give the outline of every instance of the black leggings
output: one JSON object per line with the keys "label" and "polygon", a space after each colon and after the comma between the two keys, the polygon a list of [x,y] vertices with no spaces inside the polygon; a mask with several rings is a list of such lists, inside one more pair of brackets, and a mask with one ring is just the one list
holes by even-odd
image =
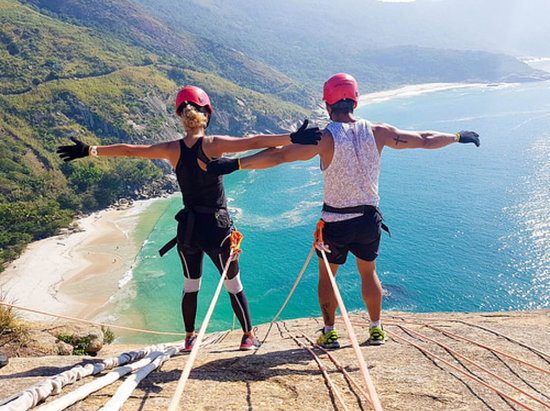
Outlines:
{"label": "black leggings", "polygon": [[[197,309],[197,300],[202,274],[202,264],[205,252],[221,274],[225,266],[230,253],[230,244],[229,237],[231,233],[231,226],[222,218],[221,224],[219,217],[212,214],[197,214],[191,238],[186,242],[184,238],[185,228],[185,218],[178,226],[178,251],[182,264],[185,281],[181,305],[183,318],[186,332],[193,332],[195,328],[195,321]],[[238,261],[232,261],[229,266],[225,287],[228,292],[233,310],[241,325],[243,331],[248,332],[252,330],[252,326],[248,302],[240,281],[240,274]]]}

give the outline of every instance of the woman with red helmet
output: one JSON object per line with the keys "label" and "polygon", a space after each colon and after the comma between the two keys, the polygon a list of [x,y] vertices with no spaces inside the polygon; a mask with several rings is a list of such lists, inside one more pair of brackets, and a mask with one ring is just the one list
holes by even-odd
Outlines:
{"label": "woman with red helmet", "polygon": [[[350,251],[356,258],[357,265],[362,281],[362,294],[371,322],[367,344],[380,345],[386,338],[380,321],[382,297],[382,288],[376,272],[376,262],[382,229],[387,230],[378,207],[379,200],[378,187],[381,154],[385,146],[395,149],[419,148],[430,149],[441,148],[453,143],[473,143],[479,147],[479,135],[472,131],[462,131],[458,133],[445,133],[433,131],[410,131],[400,130],[388,124],[372,124],[365,120],[356,118],[353,113],[358,104],[359,94],[357,82],[350,74],[338,73],[324,83],[323,96],[331,122],[325,130],[319,144],[314,146],[296,146],[265,150],[257,154],[241,159],[222,159],[209,163],[208,172],[215,174],[227,174],[238,169],[259,169],[272,167],[282,163],[309,159],[319,154],[324,180],[324,202],[321,215],[323,242],[330,252],[327,256],[331,270],[335,276],[340,265],[344,264]],[[339,348],[338,335],[334,327],[337,304],[325,265],[321,259],[318,289],[319,302],[325,325],[316,343],[326,348]]]}
{"label": "woman with red helmet", "polygon": [[[181,307],[186,331],[186,350],[191,350],[195,339],[195,320],[197,308],[197,298],[201,283],[203,258],[206,253],[221,273],[230,253],[229,238],[232,232],[232,222],[228,212],[222,177],[205,173],[207,163],[227,153],[295,144],[317,144],[322,134],[318,128],[307,128],[307,119],[295,133],[275,135],[256,135],[238,138],[226,136],[205,136],[213,113],[213,108],[208,95],[200,88],[193,86],[185,86],[177,93],[175,110],[186,132],[183,139],[152,145],[117,144],[106,146],[90,146],[72,137],[73,145],[59,147],[58,152],[64,161],[90,156],[131,157],[167,160],[175,171],[182,194],[184,208],[175,216],[178,223],[177,236],[160,250],[162,256],[176,244],[183,268],[184,283]],[[230,265],[224,285],[230,297],[232,308],[241,325],[243,332],[240,350],[250,350],[258,348],[258,343],[252,332],[252,324],[247,299],[241,282],[238,261],[233,261]]]}

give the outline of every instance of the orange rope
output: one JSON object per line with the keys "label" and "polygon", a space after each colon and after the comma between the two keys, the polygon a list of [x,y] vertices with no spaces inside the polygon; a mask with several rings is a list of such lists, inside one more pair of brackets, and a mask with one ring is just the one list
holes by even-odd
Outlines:
{"label": "orange rope", "polygon": [[421,324],[424,326],[439,332],[446,335],[450,337],[461,339],[467,341],[483,348],[492,352],[503,356],[513,360],[524,365],[532,368],[542,372],[546,374],[550,374],[550,371],[549,371],[531,363],[525,361],[512,355],[502,351],[495,349],[471,339],[452,333],[448,331],[437,328],[437,327],[426,324]]}
{"label": "orange rope", "polygon": [[90,320],[83,319],[44,311],[21,306],[0,301],[0,305],[34,313],[68,320],[78,322],[90,324],[102,327],[131,331],[149,334],[162,335],[169,335],[180,336],[185,335],[185,333],[175,332],[168,332],[147,330],[130,327],[121,326],[110,324],[102,323]]}
{"label": "orange rope", "polygon": [[290,334],[290,336],[295,342],[298,346],[308,351],[317,364],[331,391],[339,401],[341,404],[343,409],[347,411],[348,409],[339,391],[336,387],[333,382],[330,378],[324,365],[321,361],[318,355],[310,348],[306,346],[301,342],[294,336]]}
{"label": "orange rope", "polygon": [[456,371],[475,381],[505,398],[527,410],[534,411],[533,409],[493,386],[465,371],[448,361],[442,358],[430,351],[409,340],[398,335],[392,332],[392,337],[405,342],[411,345],[419,350],[425,354],[430,356],[434,358],[452,368]]}
{"label": "orange rope", "polygon": [[302,338],[304,338],[313,346],[324,352],[327,356],[333,363],[343,374],[346,379],[353,385],[366,400],[370,403],[371,401],[368,395],[364,390],[351,376],[344,367],[334,357],[330,352],[321,346],[313,342],[309,337],[302,333]]}
{"label": "orange rope", "polygon": [[[400,317],[390,316],[393,318],[398,318],[402,321],[409,324],[415,324],[423,326],[434,330],[450,337],[460,339],[471,343],[494,353],[501,355],[519,363],[526,366],[549,375],[550,371],[540,367],[534,364],[521,359],[514,356],[506,352],[493,348],[489,346],[468,338],[434,326],[428,324],[424,322],[417,322],[419,321],[412,322]],[[439,321],[459,322],[461,321],[440,318]],[[391,325],[401,325],[398,323],[394,324],[386,322]],[[426,319],[422,320],[426,322]]]}
{"label": "orange rope", "polygon": [[435,344],[440,346],[449,352],[469,363],[473,365],[483,371],[492,376],[503,383],[513,388],[528,397],[546,407],[550,409],[550,404],[545,402],[534,396],[530,394],[521,388],[506,380],[498,375],[472,360],[465,356],[457,352],[446,345],[442,343],[432,339],[422,334],[400,325],[396,326],[401,328],[405,331],[418,336],[426,341],[431,342]]}

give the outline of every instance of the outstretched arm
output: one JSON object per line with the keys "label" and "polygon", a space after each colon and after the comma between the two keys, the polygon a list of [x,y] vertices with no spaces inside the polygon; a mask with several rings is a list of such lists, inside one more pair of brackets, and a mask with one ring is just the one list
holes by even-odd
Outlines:
{"label": "outstretched arm", "polygon": [[130,157],[150,159],[161,159],[168,160],[174,167],[179,156],[178,142],[174,141],[151,145],[141,145],[119,144],[104,146],[90,146],[82,142],[75,138],[70,138],[75,145],[60,146],[57,151],[61,158],[66,162],[89,156],[124,157]]}
{"label": "outstretched arm", "polygon": [[296,132],[288,134],[268,135],[256,135],[244,137],[215,136],[211,137],[207,140],[207,144],[203,146],[206,155],[213,159],[221,156],[225,153],[239,152],[257,149],[274,147],[285,146],[295,143],[308,145],[317,143],[321,136],[321,133],[318,127],[307,128],[309,122],[306,118],[301,126]]}
{"label": "outstretched arm", "polygon": [[307,146],[303,145],[294,145],[281,148],[273,148],[265,150],[250,156],[244,157],[240,159],[240,169],[261,169],[270,168],[284,163],[309,160],[319,153],[319,145],[313,145]]}
{"label": "outstretched arm", "polygon": [[395,149],[410,149],[414,148],[433,149],[441,148],[456,142],[465,143],[473,143],[480,146],[479,135],[471,131],[464,131],[454,134],[435,131],[411,131],[401,130],[387,124],[377,124],[372,127],[377,144],[380,152],[385,145]]}
{"label": "outstretched arm", "polygon": [[273,167],[283,163],[304,160],[309,160],[319,153],[320,145],[292,145],[280,148],[271,148],[260,152],[250,156],[235,159],[223,158],[223,157],[211,162],[207,166],[208,173],[219,175],[229,174],[235,171],[243,169],[263,169]]}

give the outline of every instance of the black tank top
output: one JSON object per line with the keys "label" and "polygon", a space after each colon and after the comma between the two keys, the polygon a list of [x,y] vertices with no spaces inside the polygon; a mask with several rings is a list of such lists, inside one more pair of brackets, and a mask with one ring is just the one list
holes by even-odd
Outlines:
{"label": "black tank top", "polygon": [[208,174],[198,166],[197,159],[203,157],[202,146],[203,139],[201,136],[191,148],[186,147],[183,139],[180,140],[180,157],[175,170],[185,207],[191,208],[198,206],[216,208],[226,208],[227,204],[223,186],[223,176],[219,176]]}

